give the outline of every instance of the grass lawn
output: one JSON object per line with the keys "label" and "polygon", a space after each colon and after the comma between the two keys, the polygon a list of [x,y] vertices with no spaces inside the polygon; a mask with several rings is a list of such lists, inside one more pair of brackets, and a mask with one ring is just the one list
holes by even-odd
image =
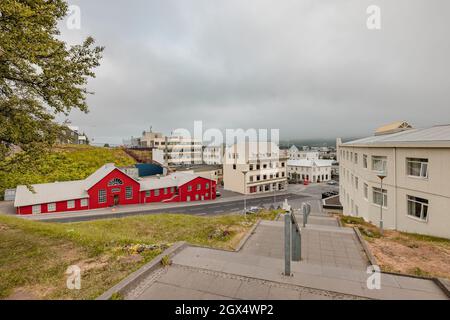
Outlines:
{"label": "grass lawn", "polygon": [[[234,248],[257,219],[273,219],[278,211],[269,211],[246,217],[239,215],[231,215],[212,217],[202,217],[187,215],[151,215],[65,224],[36,222],[14,217],[0,215],[0,298],[37,299],[93,299],[153,258],[169,245],[178,241],[186,241],[192,244],[227,249]],[[66,288],[66,277],[65,272],[70,265],[78,265],[81,269],[81,290],[70,290]],[[146,247],[142,245],[154,245]]]}
{"label": "grass lawn", "polygon": [[366,222],[361,218],[346,216],[340,216],[343,225],[358,227],[365,239],[372,253],[376,258],[380,266],[383,271],[400,273],[419,276],[434,277],[440,277],[450,279],[450,240],[446,239],[422,235],[389,230],[385,230],[383,236],[380,235],[379,229],[375,226]]}

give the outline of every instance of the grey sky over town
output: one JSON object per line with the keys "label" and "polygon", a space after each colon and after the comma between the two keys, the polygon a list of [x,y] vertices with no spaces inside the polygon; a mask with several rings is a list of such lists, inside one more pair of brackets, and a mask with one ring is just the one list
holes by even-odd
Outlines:
{"label": "grey sky over town", "polygon": [[[168,134],[175,128],[192,128],[194,120],[202,120],[205,128],[279,128],[281,139],[303,139],[365,136],[371,134],[376,127],[397,120],[406,120],[418,127],[445,123],[450,121],[450,20],[450,1],[400,0],[380,1],[350,0],[343,1],[329,0],[245,0],[135,0],[124,2],[105,0],[68,1],[81,8],[81,30],[68,30],[63,20],[61,24],[62,37],[70,43],[78,43],[91,34],[99,44],[106,47],[101,67],[96,70],[97,78],[91,81],[88,88],[96,93],[89,97],[90,114],[74,112],[68,117],[98,143],[118,143],[130,136],[137,136],[150,127]],[[381,9],[381,30],[369,30],[366,25],[368,5],[378,5]]]}

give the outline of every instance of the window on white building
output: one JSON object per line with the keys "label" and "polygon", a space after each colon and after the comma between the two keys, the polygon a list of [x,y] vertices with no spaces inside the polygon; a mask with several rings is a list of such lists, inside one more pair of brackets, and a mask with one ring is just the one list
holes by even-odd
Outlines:
{"label": "window on white building", "polygon": [[106,201],[106,190],[102,189],[100,191],[99,189],[98,196],[98,202],[101,203],[105,203]]}
{"label": "window on white building", "polygon": [[32,213],[35,214],[40,214],[41,212],[41,205],[33,205],[32,208]]}
{"label": "window on white building", "polygon": [[355,177],[355,189],[358,190],[359,188],[359,178],[357,177]]}
{"label": "window on white building", "polygon": [[383,156],[372,156],[372,169],[373,171],[382,172],[386,172],[387,168],[387,157]]}
{"label": "window on white building", "polygon": [[387,207],[388,204],[387,191],[386,189],[374,188],[373,189],[373,203],[379,206]]}
{"label": "window on white building", "polygon": [[126,191],[125,193],[126,199],[132,199],[133,197],[133,190],[131,186],[127,186],[125,191]]}
{"label": "window on white building", "polygon": [[74,200],[70,200],[68,201],[67,202],[67,209],[71,209],[75,208],[75,202]]}
{"label": "window on white building", "polygon": [[87,207],[88,205],[88,199],[81,199],[80,204],[81,207]]}
{"label": "window on white building", "polygon": [[368,199],[368,191],[369,189],[368,184],[364,183],[364,197],[367,201]]}
{"label": "window on white building", "polygon": [[48,204],[47,205],[47,210],[48,212],[52,212],[56,211],[56,203],[50,203]]}
{"label": "window on white building", "polygon": [[408,195],[407,199],[408,211],[408,215],[417,218],[421,220],[426,221],[428,216],[428,208],[429,202],[428,200],[417,197],[411,196]]}
{"label": "window on white building", "polygon": [[412,158],[407,158],[407,173],[409,176],[425,178],[428,178],[428,159]]}
{"label": "window on white building", "polygon": [[363,168],[367,169],[368,167],[368,156],[364,154],[363,157]]}

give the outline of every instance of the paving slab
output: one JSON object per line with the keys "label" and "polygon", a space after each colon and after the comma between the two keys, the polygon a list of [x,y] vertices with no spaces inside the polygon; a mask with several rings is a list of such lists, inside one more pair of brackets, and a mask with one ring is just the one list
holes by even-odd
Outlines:
{"label": "paving slab", "polygon": [[[368,290],[367,279],[371,275],[367,273],[368,260],[353,230],[349,228],[342,228],[331,223],[312,224],[302,229],[302,261],[291,263],[292,276],[283,276],[284,260],[284,221],[262,221],[239,252],[235,252],[188,246],[172,258],[173,265],[158,271],[139,287],[130,293],[127,299],[253,299],[261,300],[268,299],[441,299],[449,300],[447,296],[433,281],[381,273],[381,289]],[[335,218],[323,216],[316,221],[326,221]]]}
{"label": "paving slab", "polygon": [[[320,290],[266,280],[258,279],[225,273],[176,265],[167,267],[148,283],[143,290],[133,292],[125,297],[126,299],[141,300],[157,300],[172,299],[176,300],[187,299],[201,300],[208,299],[244,299],[261,300],[284,299],[358,299],[358,297],[337,293],[331,293],[326,290]],[[180,283],[178,274],[185,276],[189,276],[194,277],[197,281]],[[211,282],[211,277],[214,278]]]}

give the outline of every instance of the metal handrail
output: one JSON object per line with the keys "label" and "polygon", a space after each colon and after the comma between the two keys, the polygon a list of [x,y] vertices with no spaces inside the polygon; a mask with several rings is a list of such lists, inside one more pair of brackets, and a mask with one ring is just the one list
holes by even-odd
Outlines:
{"label": "metal handrail", "polygon": [[[298,222],[294,212],[294,208],[291,208],[290,212],[285,214],[285,270],[284,274],[287,276],[291,276],[291,261],[301,261],[301,229]],[[306,228],[307,220],[311,210],[311,205],[308,203],[302,203],[303,221],[303,228]]]}
{"label": "metal handrail", "polygon": [[306,226],[311,210],[311,205],[308,203],[304,203],[302,204],[303,222],[303,227],[307,227]]}
{"label": "metal handrail", "polygon": [[291,276],[291,261],[301,261],[301,230],[297,220],[294,213],[292,208],[291,211],[285,214],[285,268],[284,275]]}

